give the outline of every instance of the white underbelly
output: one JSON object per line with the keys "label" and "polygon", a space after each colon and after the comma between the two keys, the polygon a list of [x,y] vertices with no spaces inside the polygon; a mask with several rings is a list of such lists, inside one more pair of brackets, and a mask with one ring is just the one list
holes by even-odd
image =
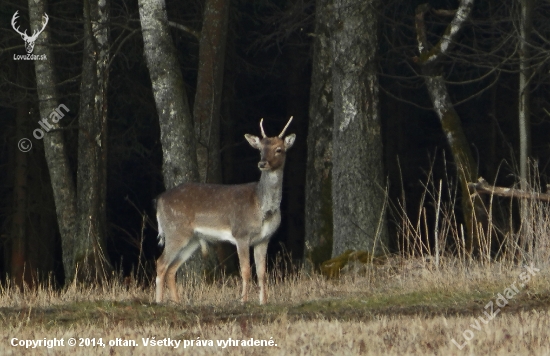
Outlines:
{"label": "white underbelly", "polygon": [[[218,241],[226,241],[236,245],[236,240],[235,238],[229,229],[217,228],[213,228],[205,226],[196,226],[193,233],[204,240],[213,242]],[[275,214],[270,219],[264,220],[261,226],[260,234],[255,233],[250,242],[251,244],[255,244],[266,239],[269,239],[275,232],[279,226],[281,219],[279,214]]]}
{"label": "white underbelly", "polygon": [[236,241],[232,234],[230,230],[210,228],[208,227],[196,227],[193,231],[197,234],[202,238],[209,241],[227,241],[236,244]]}

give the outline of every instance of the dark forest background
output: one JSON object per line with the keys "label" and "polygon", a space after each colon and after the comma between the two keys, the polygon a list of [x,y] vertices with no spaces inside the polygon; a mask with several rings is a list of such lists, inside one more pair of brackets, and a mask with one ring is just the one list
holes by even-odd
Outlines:
{"label": "dark forest background", "polygon": [[[250,148],[242,136],[246,133],[258,135],[260,117],[268,135],[278,134],[291,115],[295,118],[287,132],[297,134],[296,145],[289,151],[285,171],[281,226],[270,242],[269,253],[272,260],[279,254],[294,266],[300,266],[306,259],[306,181],[308,162],[312,77],[315,39],[319,39],[319,7],[330,13],[331,2],[307,0],[230,1],[220,111],[220,149],[222,182],[230,185],[258,180],[258,152]],[[165,190],[162,172],[163,157],[158,116],[146,62],[137,1],[110,1],[110,61],[108,86],[105,255],[114,269],[126,276],[138,271],[149,278],[153,273],[154,260],[159,256],[153,199]],[[62,242],[58,225],[50,175],[45,157],[44,142],[31,137],[34,129],[41,127],[34,61],[13,60],[14,54],[25,54],[22,38],[9,25],[17,9],[21,29],[30,28],[29,11],[26,1],[3,1],[0,6],[0,260],[1,279],[17,277],[28,282],[50,275],[61,285],[64,280]],[[435,207],[422,199],[425,182],[443,180],[446,190],[458,187],[457,171],[447,136],[429,98],[419,60],[415,12],[427,0],[407,1],[390,0],[379,4],[371,10],[377,18],[376,72],[378,80],[384,181],[389,199],[385,223],[388,230],[387,250],[396,254],[405,250],[398,228],[400,217],[391,209],[406,200],[406,214],[416,216],[425,208],[432,226]],[[519,58],[518,21],[521,1],[477,0],[453,45],[438,63],[480,175],[494,185],[519,188]],[[81,97],[85,28],[82,2],[52,0],[47,2],[48,25],[57,81],[58,102],[71,109],[61,122],[73,179],[77,181]],[[533,1],[529,89],[530,95],[530,157],[537,168],[536,177],[546,187],[550,170],[550,51],[550,1]],[[203,26],[204,0],[166,1],[168,20],[187,28],[169,27],[184,82],[186,96],[193,112],[197,84],[200,40],[196,35]],[[453,17],[433,10],[425,15],[428,42],[435,44],[445,32]],[[511,213],[516,222],[520,216],[518,204],[507,199],[496,199],[495,219],[506,223]],[[455,10],[459,1],[435,0],[428,2],[432,9]],[[223,262],[229,273],[236,271],[236,255],[229,249]],[[19,152],[17,144],[22,137],[29,137],[34,147],[27,153]],[[17,185],[25,191],[23,207],[16,197]],[[321,223],[332,229],[330,212]],[[338,20],[330,20],[328,32],[339,26]],[[350,152],[362,142],[349,142]],[[455,205],[460,220],[461,204]],[[17,234],[22,225],[25,234]]]}

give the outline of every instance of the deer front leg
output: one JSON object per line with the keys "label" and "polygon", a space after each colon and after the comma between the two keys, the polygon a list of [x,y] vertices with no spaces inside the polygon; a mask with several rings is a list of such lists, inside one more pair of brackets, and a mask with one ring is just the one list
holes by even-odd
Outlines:
{"label": "deer front leg", "polygon": [[244,303],[248,301],[248,284],[250,279],[251,273],[250,268],[249,245],[246,243],[237,243],[237,251],[240,264],[241,274],[243,286],[242,293],[242,302]]}
{"label": "deer front leg", "polygon": [[268,243],[268,241],[262,243],[255,246],[254,249],[254,255],[259,287],[260,285],[260,295],[259,297],[261,306],[267,302],[266,272],[266,258]]}

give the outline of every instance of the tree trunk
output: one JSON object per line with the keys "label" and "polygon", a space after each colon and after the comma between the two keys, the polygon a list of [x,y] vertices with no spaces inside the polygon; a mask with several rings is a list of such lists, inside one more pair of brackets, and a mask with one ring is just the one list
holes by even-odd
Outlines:
{"label": "tree trunk", "polygon": [[84,39],[83,60],[80,95],[77,190],[78,234],[74,245],[75,262],[78,266],[79,279],[97,280],[106,278],[106,269],[110,267],[105,247],[106,229],[106,198],[105,194],[106,178],[107,126],[107,98],[109,47],[109,31],[108,27],[109,13],[109,1],[85,0],[84,5]]}
{"label": "tree trunk", "polygon": [[[170,189],[182,183],[193,181],[199,181],[199,176],[197,160],[196,141],[193,128],[193,122],[184,86],[183,77],[179,67],[176,55],[176,50],[169,32],[165,0],[138,0],[144,45],[145,56],[152,84],[159,120],[163,158],[163,173],[165,188]],[[206,267],[200,258],[198,253],[185,262],[185,271],[190,275],[201,275]]]}
{"label": "tree trunk", "polygon": [[[27,204],[27,190],[28,162],[27,157],[28,153],[19,149],[15,151],[15,160],[13,188],[13,216],[11,234],[11,246],[10,267],[11,277],[14,285],[22,289],[25,283],[29,284],[31,281],[26,277],[30,276],[29,272],[34,268],[28,262],[28,255],[26,250],[28,241],[28,233],[26,228]],[[24,137],[28,135],[29,107],[24,92],[20,100],[17,104],[16,125],[16,137]],[[25,71],[26,63],[18,63],[18,83],[22,88],[27,87]]]}
{"label": "tree trunk", "polygon": [[435,111],[440,120],[444,134],[447,138],[456,167],[462,193],[462,205],[467,234],[466,249],[471,253],[476,251],[480,246],[479,233],[476,227],[478,222],[485,222],[484,215],[485,209],[480,197],[475,197],[472,201],[469,194],[468,183],[477,180],[477,166],[470,149],[468,141],[463,131],[460,119],[452,103],[443,78],[441,72],[440,60],[448,51],[458,33],[469,16],[473,5],[473,0],[461,0],[458,8],[453,19],[437,44],[433,48],[427,40],[424,18],[425,13],[430,9],[428,4],[419,5],[416,10],[416,26],[418,45],[420,56],[414,60],[421,65],[427,89]]}
{"label": "tree trunk", "polygon": [[[74,273],[74,238],[76,234],[76,200],[75,189],[70,168],[60,124],[49,119],[49,124],[54,128],[43,136],[45,155],[49,170],[62,244],[62,255],[66,282],[71,280]],[[46,60],[35,60],[36,83],[39,101],[40,116],[45,119],[58,107],[58,99],[56,89],[56,80],[54,75],[53,54],[49,45],[50,39],[49,27],[47,25],[35,42],[34,55],[46,55]],[[29,0],[28,4],[29,8],[31,31],[38,31],[42,26],[43,15],[46,9],[45,0]]]}
{"label": "tree trunk", "polygon": [[[479,217],[475,217],[474,205],[470,196],[468,188],[468,183],[476,180],[478,174],[476,162],[473,158],[467,139],[463,131],[460,119],[453,106],[442,75],[437,75],[431,72],[430,68],[424,67],[422,72],[425,76],[425,81],[432,103],[441,123],[443,131],[447,138],[456,167],[462,193],[461,197],[463,213],[468,236],[466,243],[466,248],[470,253],[479,247],[479,236],[475,227],[477,221],[481,221]],[[475,198],[476,202],[480,198]]]}
{"label": "tree trunk", "polygon": [[309,125],[308,129],[305,198],[305,243],[304,260],[317,268],[323,262],[331,258],[333,238],[332,195],[332,139],[333,119],[332,86],[332,67],[330,43],[330,13],[327,9],[332,2],[325,0],[316,0],[316,6],[315,33],[313,49],[309,115]]}
{"label": "tree trunk", "polygon": [[376,254],[381,252],[388,240],[385,209],[385,199],[382,140],[381,140],[376,63],[378,19],[377,0],[364,1],[356,0],[335,0],[333,11],[332,53],[333,57],[332,78],[334,103],[333,150],[332,189],[334,234],[332,257],[337,256],[349,249],[371,251]]}
{"label": "tree trunk", "polygon": [[[518,104],[519,132],[520,150],[519,154],[520,182],[520,189],[526,191],[529,185],[529,158],[531,142],[530,115],[530,92],[529,83],[531,74],[530,65],[530,39],[532,26],[531,25],[531,16],[533,4],[533,0],[520,0],[520,18],[519,29],[520,33],[519,46],[519,97]],[[520,208],[520,215],[521,227],[519,233],[519,247],[531,255],[533,243],[533,234],[532,227],[529,226],[531,220],[530,211],[530,202],[523,200],[519,202]]]}
{"label": "tree trunk", "polygon": [[[222,98],[226,44],[229,10],[229,0],[206,0],[199,46],[198,76],[193,115],[197,142],[197,161],[200,178],[200,182],[215,183],[222,183],[221,157],[220,150],[220,118]],[[206,270],[214,273],[217,267],[226,258],[227,248],[223,243],[215,243],[216,254],[210,253],[204,262]],[[223,260],[219,260],[215,257],[222,257]]]}
{"label": "tree trunk", "polygon": [[164,0],[139,0],[139,10],[143,36],[145,57],[151,80],[158,114],[161,134],[161,143],[163,151],[163,173],[165,188],[170,189],[184,182],[195,181],[199,179],[197,165],[196,146],[192,119],[184,86],[183,78],[177,61],[176,52],[169,30],[165,2]]}
{"label": "tree trunk", "polygon": [[519,127],[520,149],[520,185],[522,190],[527,189],[528,179],[528,159],[530,151],[530,97],[529,80],[531,75],[530,64],[530,47],[529,43],[531,32],[531,24],[532,0],[520,0],[521,12],[520,18],[519,61],[520,68],[519,73]]}
{"label": "tree trunk", "polygon": [[197,86],[193,112],[197,142],[197,158],[200,177],[200,182],[221,183],[220,136],[220,111],[222,95],[226,41],[228,22],[229,0],[206,0],[202,29],[200,40]]}

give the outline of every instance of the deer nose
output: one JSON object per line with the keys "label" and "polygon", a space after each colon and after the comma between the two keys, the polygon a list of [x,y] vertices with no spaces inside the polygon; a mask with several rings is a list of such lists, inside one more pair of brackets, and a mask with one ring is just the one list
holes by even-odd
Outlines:
{"label": "deer nose", "polygon": [[259,169],[263,169],[267,168],[267,161],[260,161],[258,164]]}

